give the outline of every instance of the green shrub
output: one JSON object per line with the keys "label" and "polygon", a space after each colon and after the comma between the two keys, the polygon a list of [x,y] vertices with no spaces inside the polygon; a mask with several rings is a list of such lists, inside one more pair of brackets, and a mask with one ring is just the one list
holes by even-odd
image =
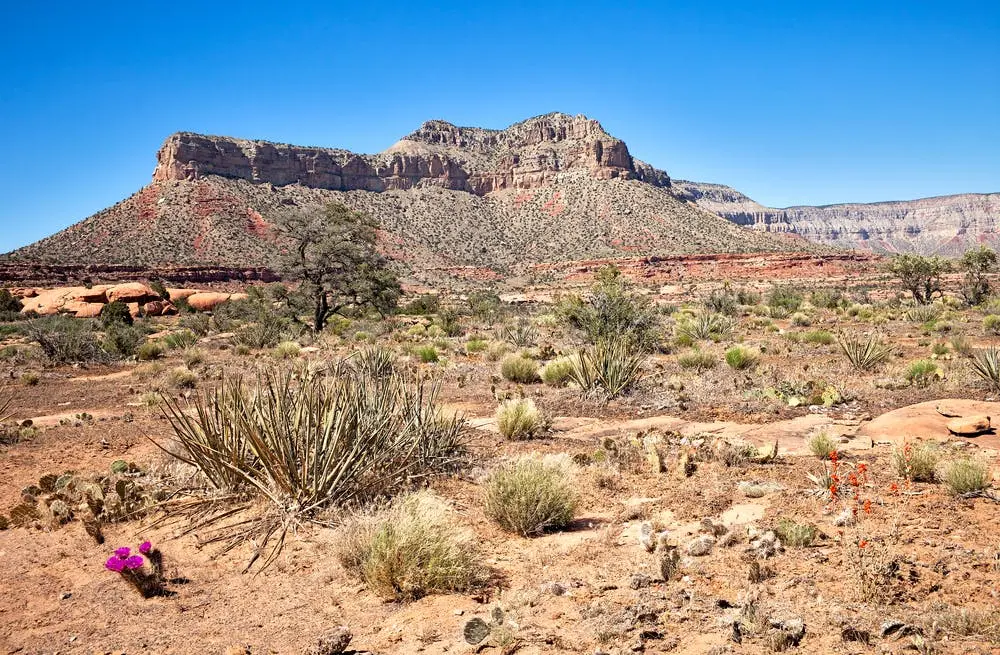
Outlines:
{"label": "green shrub", "polygon": [[698,372],[716,367],[717,362],[717,358],[708,352],[695,349],[695,350],[678,356],[678,365],[684,369],[694,369]]}
{"label": "green shrub", "polygon": [[484,510],[487,516],[509,532],[525,536],[538,535],[547,530],[558,529],[568,526],[573,520],[578,502],[578,497],[565,465],[557,463],[547,463],[530,457],[503,465],[491,474],[485,484]]}
{"label": "green shrub", "polygon": [[786,518],[781,518],[773,530],[783,545],[793,548],[805,548],[812,544],[816,537],[817,533],[817,529],[813,526],[806,524],[801,524]]}
{"label": "green shrub", "polygon": [[735,370],[746,370],[754,368],[757,365],[759,358],[758,354],[746,348],[739,346],[735,346],[726,351],[725,356],[725,360],[730,367]]}
{"label": "green shrub", "polygon": [[200,337],[204,337],[210,332],[211,324],[211,319],[208,314],[200,313],[191,313],[180,316],[177,324],[183,329],[188,330],[192,333]]}
{"label": "green shrub", "polygon": [[437,324],[444,334],[450,337],[460,336],[463,332],[459,315],[454,309],[443,309],[438,312]]}
{"label": "green shrub", "polygon": [[679,343],[688,344],[701,340],[719,341],[731,334],[734,324],[732,320],[720,314],[702,313],[693,317],[679,320],[675,327],[675,337]]}
{"label": "green shrub", "polygon": [[486,341],[482,339],[474,338],[466,342],[465,347],[467,353],[470,354],[480,353],[486,350],[488,345]]}
{"label": "green shrub", "polygon": [[184,349],[193,346],[197,341],[197,337],[194,332],[185,329],[179,331],[171,332],[163,336],[160,340],[164,346],[171,350],[178,349]]}
{"label": "green shrub", "polygon": [[810,303],[817,307],[828,309],[837,309],[845,300],[842,292],[834,290],[823,289],[815,291],[810,294]]}
{"label": "green shrub", "polygon": [[506,439],[517,440],[529,439],[538,435],[547,428],[547,421],[536,406],[533,400],[521,398],[504,401],[498,408],[496,414],[497,428]]}
{"label": "green shrub", "polygon": [[830,345],[834,343],[835,337],[829,332],[822,330],[815,330],[807,332],[801,334],[801,340],[806,343],[822,345]]}
{"label": "green shrub", "polygon": [[20,377],[20,382],[26,386],[37,386],[41,380],[40,376],[37,372],[31,371],[27,371],[22,373]]}
{"label": "green shrub", "polygon": [[432,593],[468,591],[485,581],[485,572],[469,540],[456,528],[443,503],[427,493],[418,493],[400,500],[384,510],[371,515],[358,515],[348,520],[340,529],[340,537],[337,542],[337,556],[344,569],[360,579],[378,595],[392,600],[414,600]]}
{"label": "green shrub", "polygon": [[149,341],[139,346],[135,352],[136,357],[141,361],[149,361],[158,359],[164,355],[165,351],[163,344],[157,341]]}
{"label": "green shrub", "polygon": [[974,349],[971,342],[964,336],[959,335],[952,338],[950,341],[952,349],[958,354],[964,357],[972,357]]}
{"label": "green shrub", "polygon": [[514,382],[525,384],[530,384],[538,381],[538,368],[537,363],[533,360],[518,354],[514,354],[504,358],[501,363],[501,374],[504,379]]}
{"label": "green shrub", "polygon": [[518,348],[527,348],[531,347],[535,344],[537,337],[537,333],[535,329],[529,321],[522,319],[511,325],[505,326],[499,331],[498,338]]}
{"label": "green shrub", "polygon": [[142,330],[132,325],[120,322],[114,321],[107,324],[104,331],[104,339],[102,345],[105,351],[114,356],[122,358],[128,358],[136,355],[137,351],[146,340],[146,336]]}
{"label": "green shrub", "polygon": [[924,443],[915,447],[911,445],[905,446],[901,449],[893,449],[893,464],[899,477],[916,482],[933,482],[936,477],[936,468],[940,458],[939,449],[936,445],[929,443]]}
{"label": "green shrub", "polygon": [[511,348],[509,344],[502,341],[490,343],[486,353],[486,359],[491,362],[499,361],[505,355],[510,352]]}
{"label": "green shrub", "polygon": [[830,436],[825,432],[819,432],[808,439],[806,444],[812,454],[821,459],[829,459],[831,454],[837,451],[836,444]]}
{"label": "green shrub", "polygon": [[205,356],[205,352],[197,348],[192,347],[184,350],[183,355],[183,360],[186,366],[190,368],[194,367],[204,362]]}
{"label": "green shrub", "polygon": [[934,360],[922,359],[910,363],[905,374],[905,379],[911,383],[919,387],[926,387],[937,378],[943,377],[943,372]]}
{"label": "green shrub", "polygon": [[606,399],[614,398],[626,393],[638,383],[642,376],[642,370],[645,359],[630,340],[614,340],[606,342],[599,342],[591,348],[580,352],[572,361],[571,380],[587,393],[600,393]]}
{"label": "green shrub", "polygon": [[395,366],[396,356],[392,350],[375,346],[367,348],[354,355],[354,366],[359,373],[373,379],[382,379],[391,376],[396,370]]}
{"label": "green shrub", "polygon": [[9,289],[4,288],[0,290],[0,313],[18,313],[23,309],[23,305],[22,301],[11,293]]}
{"label": "green shrub", "polygon": [[408,315],[429,315],[437,313],[440,307],[440,300],[438,295],[434,294],[422,294],[408,303],[402,306],[398,309],[398,313]]}
{"label": "green shrub", "polygon": [[101,323],[105,327],[115,324],[133,325],[133,318],[127,304],[119,300],[105,304],[101,310],[99,315]]}
{"label": "green shrub", "polygon": [[940,357],[948,354],[949,350],[948,345],[942,342],[938,342],[933,344],[931,351],[933,355]]}
{"label": "green shrub", "polygon": [[230,340],[234,346],[242,345],[254,350],[260,350],[273,347],[281,340],[285,329],[285,322],[275,315],[261,314],[259,321],[242,324],[236,327]]}
{"label": "green shrub", "polygon": [[876,335],[872,334],[863,337],[856,335],[842,335],[839,339],[839,344],[843,352],[855,369],[861,371],[867,371],[871,370],[887,361],[892,352],[892,348],[880,341]]}
{"label": "green shrub", "polygon": [[812,323],[812,319],[808,315],[803,312],[796,312],[791,315],[790,319],[792,324],[796,326],[803,327],[809,327]]}
{"label": "green shrub", "polygon": [[983,322],[983,327],[986,332],[995,335],[1000,335],[1000,315],[991,314],[984,317]]}
{"label": "green shrub", "polygon": [[659,318],[656,309],[646,297],[637,295],[620,275],[620,271],[612,265],[598,272],[589,300],[575,295],[565,296],[557,302],[556,313],[565,324],[583,334],[591,344],[614,339],[630,341],[636,349],[645,350],[653,349],[660,339]]}
{"label": "green shrub", "polygon": [[75,363],[108,362],[113,357],[102,348],[93,330],[91,321],[66,317],[61,315],[47,317],[31,320],[26,327],[28,337],[39,344],[44,355],[51,361],[58,364]]}
{"label": "green shrub", "polygon": [[301,351],[301,347],[297,342],[291,341],[285,341],[275,346],[271,352],[272,357],[281,360],[297,358]]}
{"label": "green shrub", "polygon": [[932,323],[938,319],[944,313],[944,307],[939,304],[934,304],[930,305],[918,305],[907,310],[906,315],[907,320],[912,322],[921,324]]}
{"label": "green shrub", "polygon": [[415,348],[413,352],[422,363],[434,363],[439,361],[439,355],[437,349],[432,345],[426,345]]}
{"label": "green shrub", "polygon": [[190,389],[196,387],[198,380],[198,375],[183,366],[172,369],[167,376],[167,381],[170,387],[177,389]]}
{"label": "green shrub", "polygon": [[979,377],[990,385],[995,390],[1000,390],[1000,350],[995,346],[990,346],[989,348],[972,351],[972,358],[971,363],[973,370]]}
{"label": "green shrub", "polygon": [[737,299],[736,295],[732,293],[727,289],[713,290],[703,303],[708,311],[728,316],[734,316],[738,313],[740,304]]}
{"label": "green shrub", "polygon": [[964,458],[953,461],[945,467],[943,480],[954,495],[962,495],[982,491],[990,486],[989,470],[987,464],[981,460],[970,458]]}
{"label": "green shrub", "polygon": [[739,305],[744,306],[757,306],[761,301],[761,294],[752,290],[740,289],[736,293],[736,298]]}
{"label": "green shrub", "polygon": [[783,311],[786,316],[799,310],[803,302],[803,294],[794,288],[775,286],[771,290],[768,296],[768,306],[773,309],[778,309]]}
{"label": "green shrub", "polygon": [[496,293],[486,290],[481,290],[468,294],[466,302],[472,316],[482,321],[489,323],[495,323],[501,318],[504,312],[503,304],[500,298]]}
{"label": "green shrub", "polygon": [[572,373],[574,366],[574,358],[571,356],[566,356],[548,362],[540,371],[540,375],[544,383],[549,386],[560,387],[564,386],[571,381]]}

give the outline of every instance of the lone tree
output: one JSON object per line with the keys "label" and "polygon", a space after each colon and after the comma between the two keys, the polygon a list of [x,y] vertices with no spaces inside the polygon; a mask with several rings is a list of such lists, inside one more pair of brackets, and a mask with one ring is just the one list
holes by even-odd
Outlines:
{"label": "lone tree", "polygon": [[279,266],[284,279],[300,283],[297,295],[310,304],[313,315],[312,328],[317,332],[322,330],[331,316],[350,310],[373,309],[384,315],[395,307],[401,293],[400,285],[395,275],[387,266],[388,262],[375,248],[377,223],[366,214],[352,210],[340,203],[332,202],[319,210],[300,208],[285,211],[273,218],[274,230],[285,243]]}
{"label": "lone tree", "polygon": [[903,254],[893,258],[888,266],[888,271],[897,277],[901,281],[903,288],[911,292],[916,302],[920,304],[930,304],[936,294],[941,294],[941,277],[951,270],[951,262],[938,256],[924,256],[913,254]]}
{"label": "lone tree", "polygon": [[965,274],[961,291],[968,305],[977,305],[987,300],[991,292],[991,286],[988,275],[997,269],[998,256],[995,251],[984,245],[980,245],[965,252],[959,264]]}

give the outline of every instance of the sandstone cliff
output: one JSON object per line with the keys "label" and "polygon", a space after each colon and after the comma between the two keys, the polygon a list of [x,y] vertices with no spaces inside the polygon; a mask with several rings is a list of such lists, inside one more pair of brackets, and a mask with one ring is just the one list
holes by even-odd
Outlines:
{"label": "sandstone cliff", "polygon": [[840,247],[859,248],[884,252],[915,252],[927,254],[957,255],[980,242],[1000,247],[1000,193],[984,194],[964,194],[893,202],[842,204],[823,206],[801,206],[778,209],[763,206],[736,190],[722,185],[675,180],[673,188],[675,194],[740,225],[765,232],[795,234],[812,241]]}

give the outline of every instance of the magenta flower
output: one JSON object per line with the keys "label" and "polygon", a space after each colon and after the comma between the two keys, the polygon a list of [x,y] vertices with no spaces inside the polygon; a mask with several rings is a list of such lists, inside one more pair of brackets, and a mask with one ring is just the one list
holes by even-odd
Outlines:
{"label": "magenta flower", "polygon": [[140,553],[144,554],[148,554],[152,550],[152,546],[151,542],[147,540],[141,544],[138,549]]}
{"label": "magenta flower", "polygon": [[108,570],[115,572],[121,572],[125,568],[126,564],[126,560],[121,558],[117,556],[113,556],[106,561],[105,565]]}
{"label": "magenta flower", "polygon": [[130,547],[121,547],[115,550],[115,554],[119,557],[123,559],[128,558],[131,552]]}
{"label": "magenta flower", "polygon": [[137,569],[142,567],[144,563],[144,559],[140,556],[136,555],[135,556],[131,556],[124,560],[124,567],[130,569]]}

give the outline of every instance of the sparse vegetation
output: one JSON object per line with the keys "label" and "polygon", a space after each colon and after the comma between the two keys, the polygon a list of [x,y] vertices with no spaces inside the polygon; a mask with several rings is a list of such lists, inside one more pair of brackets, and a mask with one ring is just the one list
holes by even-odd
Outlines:
{"label": "sparse vegetation", "polygon": [[578,502],[578,497],[572,485],[567,463],[538,460],[528,457],[502,465],[493,472],[485,483],[484,511],[486,515],[507,531],[524,536],[538,535],[547,530],[565,528],[573,520]]}
{"label": "sparse vegetation", "polygon": [[725,355],[725,359],[730,368],[741,371],[751,369],[755,367],[759,360],[759,354],[741,346],[735,346],[726,351]]}
{"label": "sparse vegetation", "polygon": [[856,370],[861,371],[870,371],[887,361],[892,352],[892,347],[883,343],[874,333],[865,336],[851,335],[843,335],[838,339],[842,351]]}
{"label": "sparse vegetation", "polygon": [[573,366],[571,376],[572,381],[585,391],[601,394],[605,399],[614,398],[626,393],[641,380],[644,357],[634,349],[629,341],[615,340],[608,342],[600,342],[592,348],[582,351],[572,359]]}
{"label": "sparse vegetation", "polygon": [[951,492],[956,495],[964,495],[983,491],[990,486],[989,470],[986,463],[978,459],[968,457],[955,460],[946,465],[943,474],[943,481]]}
{"label": "sparse vegetation", "polygon": [[496,414],[497,428],[505,438],[515,440],[528,439],[536,436],[544,430],[547,422],[532,400],[523,398],[504,401],[498,408]]}
{"label": "sparse vegetation", "polygon": [[598,274],[589,299],[585,300],[578,296],[569,296],[562,298],[557,307],[557,313],[564,323],[582,333],[592,345],[613,340],[630,342],[634,348],[645,350],[652,349],[659,340],[659,322],[656,310],[646,298],[636,294],[621,276],[620,271],[612,266],[601,270]]}
{"label": "sparse vegetation", "polygon": [[504,358],[501,363],[501,375],[507,380],[523,384],[529,384],[537,382],[539,378],[538,373],[538,365],[534,360],[519,354],[514,354]]}
{"label": "sparse vegetation", "polygon": [[917,446],[908,443],[902,447],[893,451],[893,463],[897,473],[902,478],[915,482],[934,482],[936,478],[936,470],[940,457],[939,448],[932,443],[924,443]]}
{"label": "sparse vegetation", "polygon": [[547,385],[555,387],[562,387],[569,383],[572,379],[572,375],[575,365],[573,356],[567,356],[558,358],[547,363],[539,372],[543,382]]}
{"label": "sparse vegetation", "polygon": [[812,454],[821,459],[829,459],[832,453],[836,452],[837,448],[836,444],[832,438],[825,432],[819,432],[808,439],[806,444]]}
{"label": "sparse vegetation", "polygon": [[678,356],[678,365],[684,369],[694,369],[697,371],[707,370],[715,367],[719,360],[709,352],[696,349]]}

